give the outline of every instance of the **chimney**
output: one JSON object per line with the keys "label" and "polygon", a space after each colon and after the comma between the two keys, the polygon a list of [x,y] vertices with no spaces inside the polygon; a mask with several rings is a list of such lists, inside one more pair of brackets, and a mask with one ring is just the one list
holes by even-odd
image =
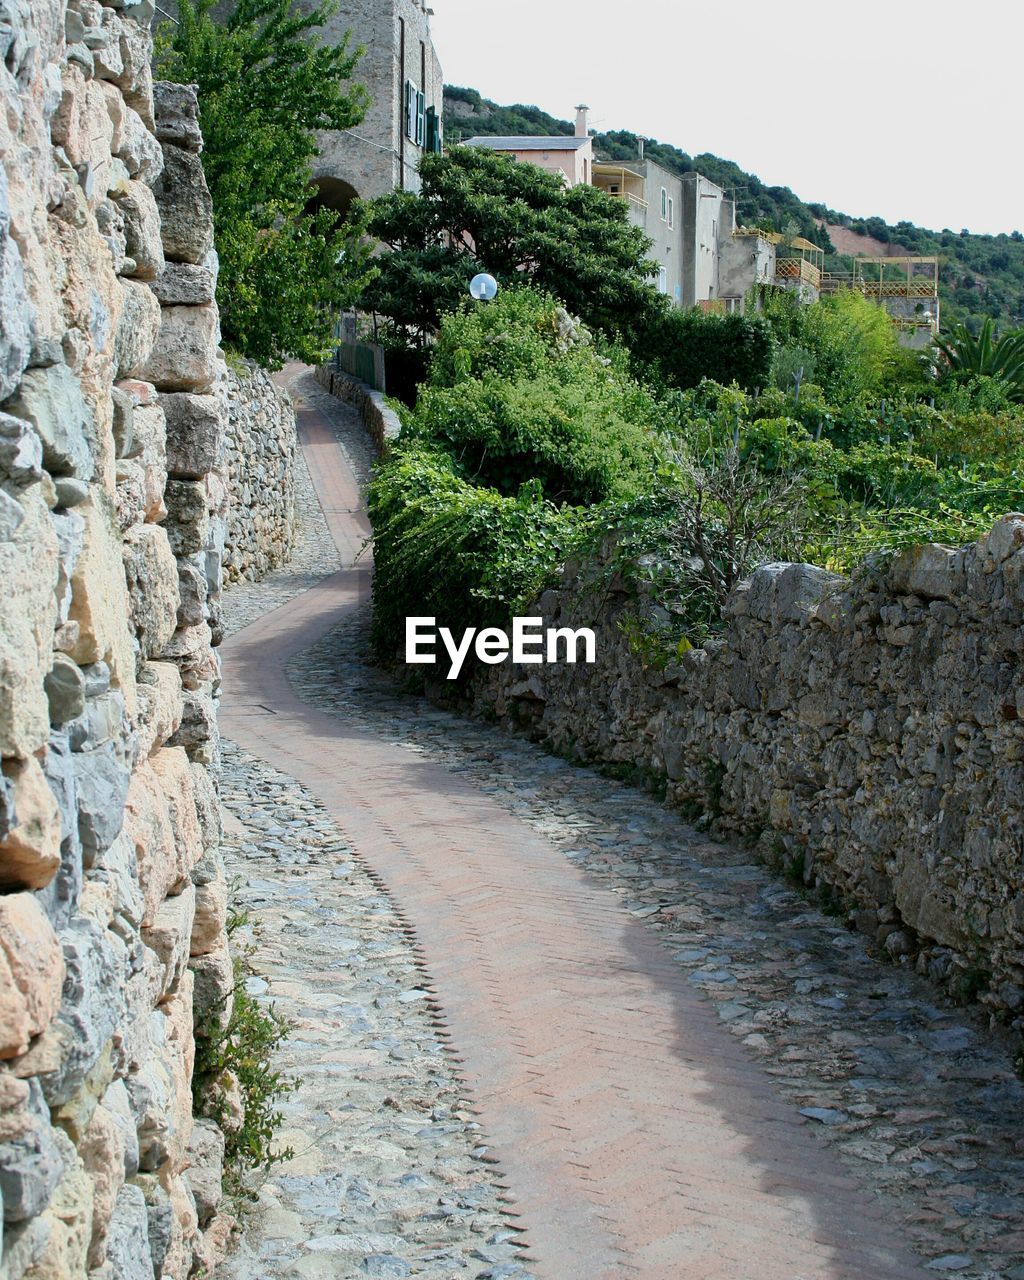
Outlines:
{"label": "chimney", "polygon": [[638,137],[638,155],[640,160],[643,160],[645,156],[645,139],[642,137]]}
{"label": "chimney", "polygon": [[586,105],[577,105],[576,112],[575,137],[588,137],[588,115],[589,107]]}

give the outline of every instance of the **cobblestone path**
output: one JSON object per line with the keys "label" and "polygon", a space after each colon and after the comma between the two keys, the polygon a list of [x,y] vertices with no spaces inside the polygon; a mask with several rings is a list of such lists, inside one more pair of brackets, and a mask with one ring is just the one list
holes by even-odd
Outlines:
{"label": "cobblestone path", "polygon": [[[304,446],[326,513],[306,526],[307,574],[236,590],[228,604],[235,625],[254,621],[227,645],[226,732],[281,773],[249,760],[229,774],[229,808],[282,827],[256,889],[262,930],[256,956],[281,1011],[316,1021],[315,1033],[286,1047],[304,1088],[287,1101],[294,1131],[316,1134],[334,1058],[358,1053],[361,1035],[395,1038],[366,1087],[339,1091],[343,1123],[323,1122],[314,1172],[282,1166],[263,1195],[270,1233],[257,1221],[245,1248],[262,1261],[237,1275],[521,1275],[527,1267],[543,1280],[591,1277],[865,1278],[944,1274],[999,1280],[1024,1278],[1024,1149],[1020,1144],[1021,1090],[1009,1047],[906,970],[877,963],[838,922],[822,916],[737,849],[712,843],[646,797],[492,730],[397,696],[385,677],[364,664],[368,569],[335,569],[351,562],[365,533],[356,484],[370,462],[358,423],[307,378],[300,381]],[[400,1092],[440,1107],[422,1137],[391,1121],[378,1099],[396,1060],[408,1064]],[[470,1197],[452,1217],[446,1257],[430,1257],[429,1213],[453,1202],[422,1170],[436,1160]],[[387,1012],[363,1031],[336,1015],[359,982],[384,982]],[[332,945],[332,920],[345,938],[367,928],[368,913],[394,938],[378,958]],[[526,1231],[528,1259],[513,1262],[513,1236],[502,1229],[495,1157]],[[344,1189],[355,1180],[374,1198],[374,1213],[359,1217]],[[248,880],[263,839],[258,821],[239,852]],[[300,965],[288,934],[297,919],[311,942]],[[403,1200],[402,1162],[426,1184]],[[392,1152],[381,1166],[365,1143],[369,1131]],[[415,931],[416,951],[396,923],[396,906]],[[321,572],[321,585],[274,609]],[[484,1137],[472,1130],[466,1099],[476,1108]]]}

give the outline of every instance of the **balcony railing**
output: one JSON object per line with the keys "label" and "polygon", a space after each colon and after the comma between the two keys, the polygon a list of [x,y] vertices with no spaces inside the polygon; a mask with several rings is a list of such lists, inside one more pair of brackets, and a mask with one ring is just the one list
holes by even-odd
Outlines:
{"label": "balcony railing", "polygon": [[605,188],[600,188],[613,199],[621,199],[627,201],[630,207],[636,208],[640,210],[646,210],[648,207],[648,202],[633,194],[633,193],[621,191],[613,192]]}
{"label": "balcony railing", "polygon": [[816,289],[821,287],[822,274],[818,267],[805,259],[799,258],[781,258],[776,261],[776,277],[785,280],[793,280],[806,283]]}
{"label": "balcony railing", "polygon": [[822,277],[820,286],[823,293],[834,293],[842,289],[854,289],[870,297],[883,298],[934,298],[937,294],[937,286],[933,279],[902,279],[881,281],[869,280],[850,272],[826,272]]}

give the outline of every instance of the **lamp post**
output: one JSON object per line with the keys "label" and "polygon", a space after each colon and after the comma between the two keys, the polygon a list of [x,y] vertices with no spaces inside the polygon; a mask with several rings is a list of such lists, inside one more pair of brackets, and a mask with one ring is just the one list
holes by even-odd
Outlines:
{"label": "lamp post", "polygon": [[469,285],[470,295],[477,301],[489,302],[494,300],[498,291],[498,284],[492,275],[485,273],[478,273],[471,281]]}

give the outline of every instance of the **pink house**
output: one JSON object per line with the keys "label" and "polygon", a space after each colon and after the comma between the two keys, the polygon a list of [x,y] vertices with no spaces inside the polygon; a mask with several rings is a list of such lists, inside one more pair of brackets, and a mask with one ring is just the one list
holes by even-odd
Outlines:
{"label": "pink house", "polygon": [[485,148],[511,154],[519,161],[532,164],[548,172],[561,175],[567,186],[591,185],[593,173],[593,145],[587,129],[587,107],[579,107],[577,111],[576,136],[475,136],[465,141],[464,145]]}

